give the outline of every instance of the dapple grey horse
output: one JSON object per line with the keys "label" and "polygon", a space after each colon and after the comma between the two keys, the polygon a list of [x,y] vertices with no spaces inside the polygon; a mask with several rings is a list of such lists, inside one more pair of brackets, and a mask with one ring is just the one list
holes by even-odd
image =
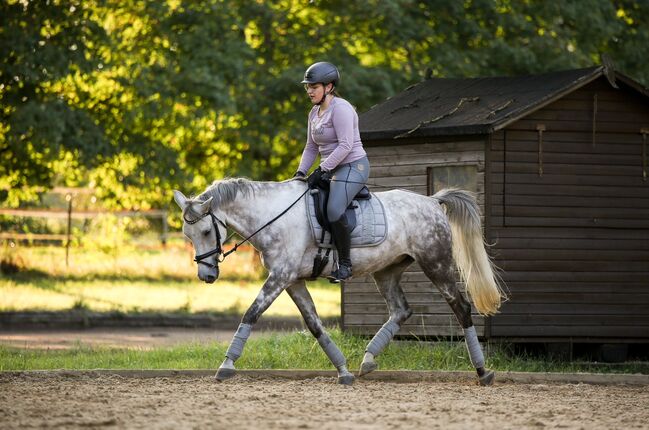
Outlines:
{"label": "dapple grey horse", "polygon": [[[402,190],[393,190],[373,194],[383,203],[387,219],[388,231],[386,239],[377,246],[351,249],[354,276],[371,275],[387,304],[390,317],[368,344],[359,374],[361,376],[377,368],[376,358],[412,313],[399,283],[402,272],[415,261],[449,304],[464,331],[467,348],[481,385],[490,385],[495,377],[493,371],[485,369],[484,357],[472,321],[470,304],[456,285],[456,266],[465,283],[468,294],[480,314],[489,315],[496,313],[504,296],[484,246],[478,205],[470,193],[459,190],[443,190],[432,196],[425,196]],[[305,282],[310,277],[317,248],[306,215],[307,184],[299,179],[280,182],[258,182],[239,178],[216,181],[196,198],[188,199],[179,191],[174,191],[174,199],[183,211],[183,232],[193,244],[197,257],[199,279],[211,284],[218,278],[222,239],[229,228],[245,238],[251,235],[250,242],[261,254],[263,264],[269,274],[258,295],[244,315],[216,375],[218,381],[235,375],[234,364],[241,354],[254,324],[282,291],[286,290],[297,306],[308,328],[338,371],[338,382],[344,384],[353,384],[354,376],[347,370],[346,359],[324,329]],[[265,227],[266,222],[288,208],[287,212]],[[322,272],[328,274],[332,269],[333,260]]]}

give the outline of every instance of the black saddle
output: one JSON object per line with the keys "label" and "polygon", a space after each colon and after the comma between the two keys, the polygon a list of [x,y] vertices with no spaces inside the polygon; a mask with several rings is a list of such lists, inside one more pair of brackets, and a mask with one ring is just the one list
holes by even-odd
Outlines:
{"label": "black saddle", "polygon": [[[327,206],[329,194],[329,189],[327,188],[316,187],[310,190],[314,203],[316,219],[323,229],[331,233],[330,226],[330,221],[327,217]],[[354,200],[367,200],[371,199],[371,194],[367,186],[364,186],[356,195],[347,208],[343,216],[347,218],[347,223],[350,233],[356,226],[357,222],[354,209],[358,208],[354,204]]]}
{"label": "black saddle", "polygon": [[[329,194],[328,183],[323,186],[318,186],[310,190],[311,195],[313,199],[316,218],[318,222],[322,227],[322,236],[319,241],[324,244],[325,236],[325,231],[331,233],[331,224],[327,217],[327,206]],[[354,200],[368,200],[372,198],[368,188],[365,185],[357,194],[347,208],[343,216],[346,220],[350,234],[356,226],[357,222],[355,213],[356,205],[354,205]],[[317,254],[314,259],[314,263],[310,279],[315,280],[322,272],[325,266],[328,264],[331,248],[327,248],[323,254],[323,248],[319,245]]]}

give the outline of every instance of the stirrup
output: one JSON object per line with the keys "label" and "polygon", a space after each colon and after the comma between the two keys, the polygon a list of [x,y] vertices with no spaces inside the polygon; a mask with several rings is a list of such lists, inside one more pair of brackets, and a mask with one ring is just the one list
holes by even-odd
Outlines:
{"label": "stirrup", "polygon": [[340,263],[338,269],[334,270],[328,278],[331,283],[338,283],[349,280],[352,276],[352,269],[351,265],[349,266]]}

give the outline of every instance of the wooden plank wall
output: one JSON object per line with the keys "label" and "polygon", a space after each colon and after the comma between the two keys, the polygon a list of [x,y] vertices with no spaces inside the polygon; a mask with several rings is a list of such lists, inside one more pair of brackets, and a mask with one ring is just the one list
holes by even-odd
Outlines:
{"label": "wooden plank wall", "polygon": [[[482,209],[484,205],[484,180],[485,139],[473,140],[433,142],[412,139],[386,142],[364,142],[371,166],[369,183],[383,186],[388,188],[369,187],[375,192],[395,188],[401,188],[426,195],[428,190],[427,181],[427,171],[429,167],[452,165],[476,165],[478,172],[478,199]],[[462,335],[462,331],[448,305],[417,265],[413,264],[403,275],[401,285],[414,313],[400,330],[399,335],[415,335],[419,337],[446,337]],[[388,314],[385,302],[378,292],[371,277],[345,282],[342,291],[342,319],[343,329],[361,334],[372,335],[388,320]],[[474,313],[474,322],[479,335],[484,335],[484,319]]]}
{"label": "wooden plank wall", "polygon": [[[627,89],[615,90],[603,77],[492,135],[490,158],[490,176],[489,241],[496,244],[496,263],[502,268],[512,299],[503,305],[502,312],[491,320],[490,335],[494,337],[596,339],[600,340],[649,339],[649,182],[642,178],[642,137],[639,129],[649,127],[649,102]],[[539,147],[538,124],[545,124],[542,140],[542,175],[539,174]]]}

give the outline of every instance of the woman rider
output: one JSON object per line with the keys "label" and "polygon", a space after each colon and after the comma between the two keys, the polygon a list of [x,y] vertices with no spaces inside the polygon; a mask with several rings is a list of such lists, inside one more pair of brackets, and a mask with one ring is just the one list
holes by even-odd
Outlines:
{"label": "woman rider", "polygon": [[296,176],[303,179],[313,164],[319,152],[321,163],[308,178],[309,187],[313,187],[322,179],[331,179],[327,210],[327,215],[330,222],[333,239],[338,252],[338,268],[331,273],[330,279],[333,283],[349,279],[352,275],[352,266],[350,256],[350,229],[345,214],[346,209],[354,197],[366,184],[370,171],[369,163],[360,138],[357,113],[349,102],[337,96],[335,90],[340,78],[339,70],[330,62],[318,62],[307,68],[302,81],[313,105],[308,117],[307,141]]}

